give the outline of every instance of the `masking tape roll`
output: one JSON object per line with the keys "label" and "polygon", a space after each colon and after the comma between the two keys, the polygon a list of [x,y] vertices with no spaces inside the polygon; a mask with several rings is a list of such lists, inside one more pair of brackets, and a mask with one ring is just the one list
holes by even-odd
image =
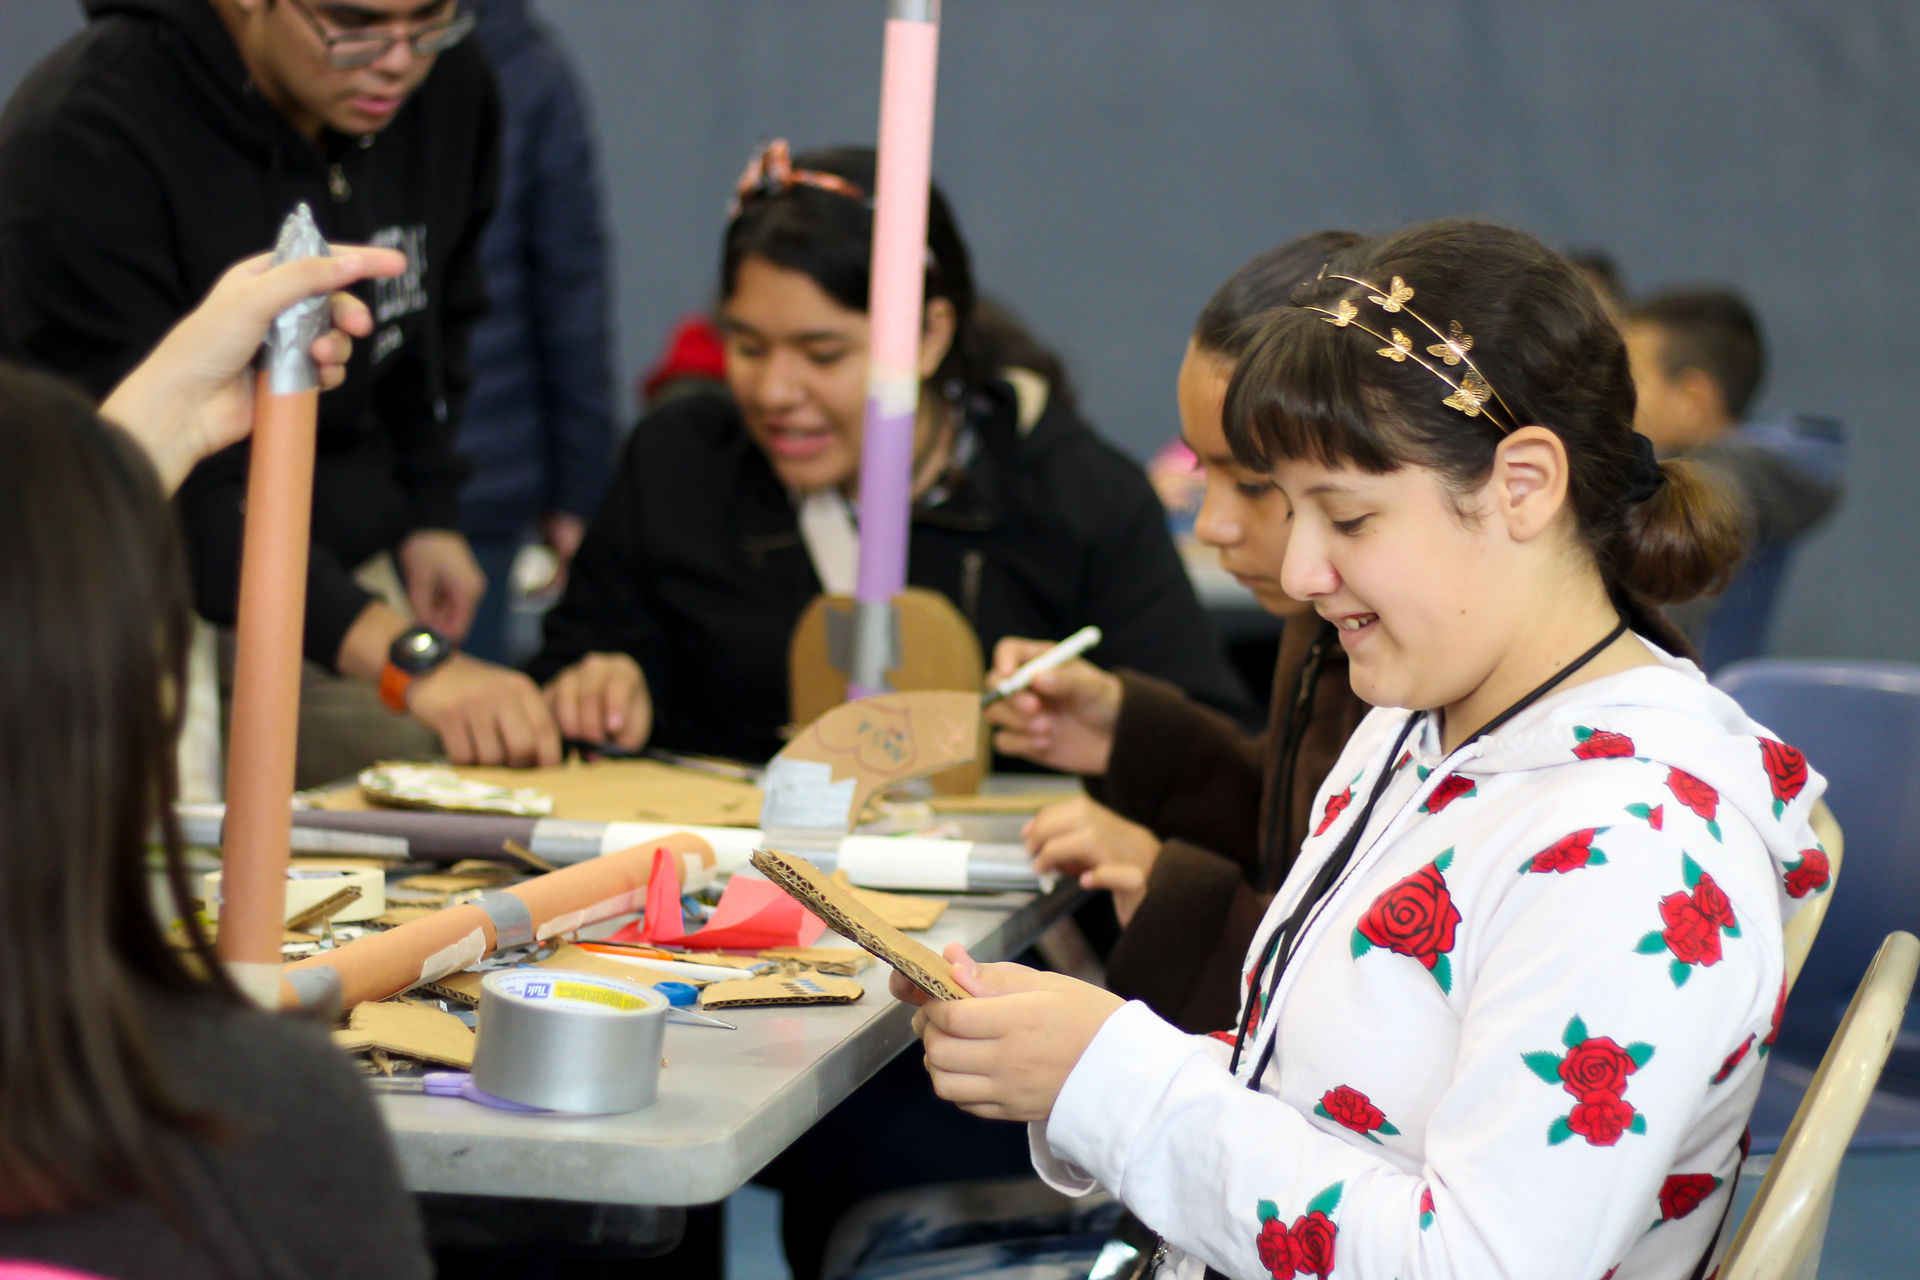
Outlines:
{"label": "masking tape roll", "polygon": [[[382,870],[350,862],[331,863],[323,859],[302,859],[289,865],[285,917],[290,918],[348,887],[359,888],[360,897],[330,917],[334,923],[349,923],[373,919],[386,911],[385,875]],[[209,918],[217,921],[221,902],[222,873],[214,870],[203,878],[203,895]]]}
{"label": "masking tape roll", "polygon": [[617,979],[564,970],[525,968],[493,971],[482,979],[472,1077],[475,1087],[500,1098],[551,1110],[585,1114],[631,1112],[653,1104],[657,1094],[668,1002],[650,987]]}

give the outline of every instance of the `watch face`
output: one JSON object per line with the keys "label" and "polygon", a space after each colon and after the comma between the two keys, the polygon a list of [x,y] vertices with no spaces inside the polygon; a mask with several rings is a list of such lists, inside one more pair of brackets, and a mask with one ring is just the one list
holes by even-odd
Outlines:
{"label": "watch face", "polygon": [[429,627],[413,627],[402,633],[392,644],[389,656],[394,666],[410,674],[420,674],[433,669],[449,655],[451,647],[444,637]]}

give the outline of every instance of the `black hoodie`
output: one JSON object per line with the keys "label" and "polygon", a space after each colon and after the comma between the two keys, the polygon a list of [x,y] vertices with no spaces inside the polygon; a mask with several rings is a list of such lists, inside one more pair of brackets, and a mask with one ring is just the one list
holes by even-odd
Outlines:
{"label": "black hoodie", "polygon": [[[271,247],[283,217],[304,200],[330,239],[403,247],[412,261],[407,276],[362,288],[377,317],[376,334],[358,343],[346,386],[322,396],[305,635],[306,655],[328,665],[368,597],[350,577],[352,567],[423,528],[458,528],[458,492],[465,468],[454,451],[455,426],[467,383],[466,335],[486,304],[477,250],[498,182],[498,93],[482,50],[472,40],[448,51],[384,132],[355,139],[325,131],[317,146],[303,139],[253,88],[234,42],[208,0],[84,0],[90,25],[35,68],[0,115],[0,356],[51,369],[102,397],[236,260]],[[199,612],[212,621],[231,624],[236,608],[246,457],[243,444],[203,462],[178,493]]]}

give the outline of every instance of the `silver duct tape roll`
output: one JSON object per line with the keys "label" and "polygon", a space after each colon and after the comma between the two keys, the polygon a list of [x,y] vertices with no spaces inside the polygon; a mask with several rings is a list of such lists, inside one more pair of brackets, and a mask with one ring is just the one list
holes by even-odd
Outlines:
{"label": "silver duct tape roll", "polygon": [[650,988],[622,980],[570,971],[526,968],[491,972],[482,980],[472,1078],[475,1087],[500,1098],[557,1111],[588,1114],[624,1113],[652,1105],[657,1093],[668,1002]]}

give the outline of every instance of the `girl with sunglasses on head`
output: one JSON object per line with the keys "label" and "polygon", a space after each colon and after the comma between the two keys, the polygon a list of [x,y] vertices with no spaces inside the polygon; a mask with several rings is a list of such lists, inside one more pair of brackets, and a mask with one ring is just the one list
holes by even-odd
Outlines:
{"label": "girl with sunglasses on head", "polygon": [[[298,1278],[429,1275],[421,1232],[370,1095],[320,1028],[252,1009],[233,988],[194,918],[172,802],[188,619],[187,573],[168,494],[200,458],[243,439],[252,426],[253,358],[271,319],[292,302],[405,269],[399,252],[352,249],[268,270],[264,258],[235,267],[98,409],[54,379],[0,364],[0,485],[0,756],[0,1260],[31,1260],[117,1277]],[[373,331],[367,307],[343,294],[333,300],[336,327],[312,348],[326,389],[342,382],[353,336]],[[154,908],[155,879],[165,880],[165,917],[182,919],[187,941],[172,940]],[[158,840],[161,875],[149,867],[149,843]]]}
{"label": "girl with sunglasses on head", "polygon": [[1785,992],[1781,924],[1828,879],[1807,815],[1825,784],[1671,649],[1677,644],[1655,608],[1721,582],[1738,554],[1738,511],[1684,462],[1659,462],[1632,430],[1634,391],[1619,331],[1572,268],[1530,236],[1484,223],[1444,222],[1415,227],[1341,253],[1291,307],[1272,314],[1233,377],[1224,416],[1234,458],[1264,476],[1292,511],[1279,585],[1338,627],[1355,691],[1374,705],[1319,791],[1315,822],[1246,953],[1238,1027],[1218,1037],[1184,1035],[1139,1005],[1061,976],[949,955],[974,999],[925,1005],[916,1016],[936,1092],[978,1115],[1030,1121],[1035,1164],[1062,1191],[1107,1187],[1163,1242],[1162,1275],[1370,1279],[1493,1276],[1684,1280],[1705,1275]]}
{"label": "girl with sunglasses on head", "polygon": [[[546,619],[545,648],[532,665],[568,738],[763,760],[778,750],[788,713],[787,645],[803,608],[823,590],[851,592],[858,553],[858,485],[868,366],[868,284],[873,225],[874,152],[847,147],[790,158],[779,141],[754,157],[723,239],[717,321],[726,347],[725,393],[679,397],[642,421],[630,436],[608,494],[573,563],[565,596]],[[1004,318],[984,324],[967,249],[939,188],[930,195],[908,583],[945,593],[972,625],[987,651],[1004,635],[1064,636],[1090,622],[1104,629],[1101,657],[1166,678],[1205,702],[1239,712],[1243,696],[1201,613],[1143,472],[1091,432],[1061,388],[1027,370],[1037,346]]]}

